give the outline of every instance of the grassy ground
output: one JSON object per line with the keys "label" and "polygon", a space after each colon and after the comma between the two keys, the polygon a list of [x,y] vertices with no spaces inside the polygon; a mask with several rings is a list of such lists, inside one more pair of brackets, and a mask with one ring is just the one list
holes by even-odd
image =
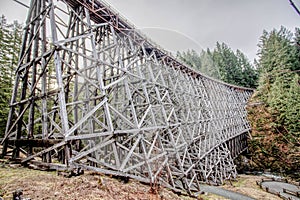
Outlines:
{"label": "grassy ground", "polygon": [[[98,200],[110,200],[114,199],[123,200],[177,200],[181,199],[188,200],[196,199],[186,196],[180,196],[164,188],[160,188],[156,194],[153,193],[150,186],[142,184],[134,180],[130,180],[127,184],[112,177],[97,173],[91,172],[85,172],[85,174],[77,177],[66,178],[62,176],[58,176],[56,172],[50,172],[34,170],[22,167],[18,165],[4,164],[6,163],[0,161],[0,196],[5,200],[12,199],[12,193],[18,189],[23,189],[23,197],[40,200],[45,199],[53,199],[57,200],[62,199],[72,199],[81,200],[85,199]],[[231,187],[230,185],[220,186],[226,189],[242,193],[257,199],[272,200],[281,199],[273,195],[266,193],[256,185],[255,181],[261,178],[254,176],[241,176]],[[203,194],[198,197],[198,199],[211,200],[226,199],[219,196],[210,194]]]}

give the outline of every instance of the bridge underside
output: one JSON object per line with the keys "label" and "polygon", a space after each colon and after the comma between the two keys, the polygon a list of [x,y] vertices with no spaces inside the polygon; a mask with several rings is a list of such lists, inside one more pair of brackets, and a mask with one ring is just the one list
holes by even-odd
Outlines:
{"label": "bridge underside", "polygon": [[206,77],[185,66],[147,39],[123,18],[102,2],[96,1],[63,0],[58,2],[50,0],[32,0],[27,19],[11,103],[9,118],[3,143],[3,155],[21,159],[22,163],[35,161],[54,167],[64,166],[69,168],[80,167],[105,173],[130,177],[146,182],[159,183],[175,190],[198,191],[200,182],[222,183],[226,179],[234,178],[236,174],[233,159],[247,147],[247,135],[250,128],[246,118],[245,106],[253,90],[229,85]]}

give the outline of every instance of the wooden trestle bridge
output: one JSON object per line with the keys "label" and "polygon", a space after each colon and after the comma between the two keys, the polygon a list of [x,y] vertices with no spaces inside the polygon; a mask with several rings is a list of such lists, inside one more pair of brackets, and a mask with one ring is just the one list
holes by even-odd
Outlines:
{"label": "wooden trestle bridge", "polygon": [[200,189],[199,184],[205,182],[221,183],[236,176],[236,168],[232,160],[247,148],[247,138],[250,129],[245,108],[247,102],[253,91],[249,89],[235,86],[211,79],[186,66],[149,40],[109,6],[100,0],[32,0],[28,13],[15,79],[5,136],[2,141],[3,149],[2,155],[18,159],[23,163],[37,162],[51,168],[81,168],[109,174],[129,177],[145,182],[159,183],[172,189],[192,192]]}

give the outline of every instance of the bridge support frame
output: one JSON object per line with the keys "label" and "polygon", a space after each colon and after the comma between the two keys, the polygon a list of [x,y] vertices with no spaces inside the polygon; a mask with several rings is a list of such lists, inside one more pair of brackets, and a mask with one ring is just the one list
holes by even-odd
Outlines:
{"label": "bridge support frame", "polygon": [[246,148],[245,138],[250,128],[246,118],[245,106],[253,90],[230,85],[211,79],[182,64],[144,36],[128,22],[104,3],[99,1],[62,0],[32,0],[26,23],[12,97],[5,136],[2,142],[4,146],[2,155],[21,159],[22,163],[37,161],[53,168],[65,167],[70,168],[79,167],[104,173],[130,177],[145,182],[158,182],[167,187],[177,190],[184,190],[188,192],[199,191],[201,182],[221,183],[227,179],[234,178],[236,173],[233,159]]}

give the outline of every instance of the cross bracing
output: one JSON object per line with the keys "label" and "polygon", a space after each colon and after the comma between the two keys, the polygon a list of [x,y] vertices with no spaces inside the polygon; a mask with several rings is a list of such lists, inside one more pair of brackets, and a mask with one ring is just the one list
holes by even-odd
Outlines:
{"label": "cross bracing", "polygon": [[21,159],[21,163],[37,162],[53,168],[80,168],[98,171],[104,173],[129,177],[146,182],[157,182],[169,188],[191,192],[200,190],[200,183],[205,182],[221,183],[236,176],[236,171],[233,159],[247,148],[247,135],[250,129],[245,108],[246,103],[253,91],[249,89],[231,85],[209,78],[182,64],[139,32],[128,22],[102,1],[92,0],[87,1],[73,0],[32,0],[28,13],[13,91],[5,136],[3,140],[3,155]]}

